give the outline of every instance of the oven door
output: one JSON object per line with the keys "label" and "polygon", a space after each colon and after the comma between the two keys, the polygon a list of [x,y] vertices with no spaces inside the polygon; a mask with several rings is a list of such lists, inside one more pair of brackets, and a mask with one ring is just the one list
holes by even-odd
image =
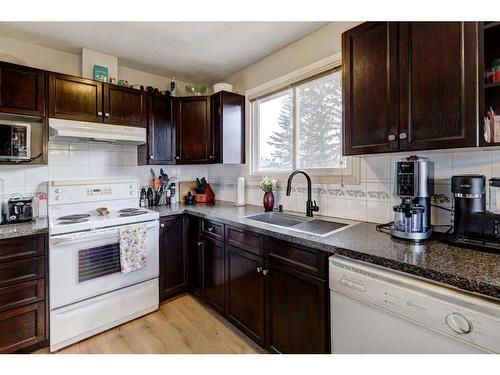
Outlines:
{"label": "oven door", "polygon": [[[51,309],[56,308],[99,295],[131,285],[158,277],[159,273],[159,222],[155,220],[150,222],[79,233],[58,235],[50,237],[50,266],[49,270],[50,278],[50,303]],[[141,269],[124,274],[121,273],[120,260],[119,229],[138,226],[139,225],[146,225],[146,266]]]}

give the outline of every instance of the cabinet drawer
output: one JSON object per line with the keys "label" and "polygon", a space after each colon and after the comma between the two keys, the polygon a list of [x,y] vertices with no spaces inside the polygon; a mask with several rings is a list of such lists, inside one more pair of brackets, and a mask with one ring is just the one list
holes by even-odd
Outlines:
{"label": "cabinet drawer", "polygon": [[224,241],[224,224],[209,220],[203,220],[202,223],[201,227],[202,233],[206,235],[207,237],[215,239],[220,241]]}
{"label": "cabinet drawer", "polygon": [[36,236],[29,236],[17,238],[13,238],[0,241],[0,262],[9,261],[17,259],[36,256],[40,256],[44,255],[45,245],[45,235],[38,235]]}
{"label": "cabinet drawer", "polygon": [[0,264],[0,287],[31,280],[42,278],[45,272],[44,257],[36,257],[38,258],[33,258]]}
{"label": "cabinet drawer", "polygon": [[225,235],[226,243],[255,254],[258,255],[263,255],[263,247],[264,241],[262,236],[242,229],[226,226],[225,231]]}
{"label": "cabinet drawer", "polygon": [[0,311],[4,311],[9,309],[44,300],[45,296],[45,284],[44,279],[39,279],[20,284],[6,287],[0,288]]}
{"label": "cabinet drawer", "polygon": [[270,258],[281,261],[292,267],[318,277],[322,278],[326,278],[326,253],[316,250],[299,246],[285,241],[271,240],[270,242],[269,255]]}
{"label": "cabinet drawer", "polygon": [[45,340],[45,308],[43,302],[37,303],[13,309],[0,313],[0,343],[0,353],[10,353],[30,346]]}

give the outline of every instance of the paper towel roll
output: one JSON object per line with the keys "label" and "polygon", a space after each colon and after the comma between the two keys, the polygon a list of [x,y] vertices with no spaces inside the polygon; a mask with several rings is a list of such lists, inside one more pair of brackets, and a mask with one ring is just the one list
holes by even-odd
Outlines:
{"label": "paper towel roll", "polygon": [[238,178],[237,189],[237,204],[240,205],[244,205],[245,203],[245,181],[244,177],[240,177]]}

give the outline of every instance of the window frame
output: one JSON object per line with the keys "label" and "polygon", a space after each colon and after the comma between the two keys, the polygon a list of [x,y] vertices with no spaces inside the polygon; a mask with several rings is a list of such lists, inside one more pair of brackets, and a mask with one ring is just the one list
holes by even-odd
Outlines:
{"label": "window frame", "polygon": [[[296,94],[297,87],[307,82],[317,79],[334,72],[338,72],[341,68],[340,59],[339,57],[336,64],[326,66],[318,72],[318,66],[314,66],[314,72],[307,74],[308,67],[292,73],[282,78],[282,85],[279,84],[279,79],[268,83],[268,85],[263,85],[262,89],[267,92],[260,95],[256,93],[259,89],[250,90],[254,93],[247,93],[248,98],[249,112],[250,143],[249,152],[250,156],[249,175],[258,177],[265,176],[270,176],[277,179],[285,179],[298,166],[297,139],[299,128],[297,125],[298,96]],[[259,105],[253,104],[264,99],[270,100],[281,95],[287,91],[292,91],[294,103],[292,116],[293,120],[293,129],[292,142],[293,140],[292,170],[288,171],[279,170],[273,171],[259,171],[260,143]],[[346,164],[346,168],[307,168],[303,169],[313,178],[313,181],[322,183],[337,182],[355,184],[360,183],[360,165],[359,158],[353,157],[344,157]],[[300,78],[291,79],[290,75],[296,74]],[[268,87],[266,91],[266,86],[274,88],[271,91]]]}

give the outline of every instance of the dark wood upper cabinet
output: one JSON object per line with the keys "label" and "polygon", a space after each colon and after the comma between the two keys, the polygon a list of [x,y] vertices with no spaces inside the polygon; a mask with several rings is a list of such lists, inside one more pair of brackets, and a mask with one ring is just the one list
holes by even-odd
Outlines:
{"label": "dark wood upper cabinet", "polygon": [[352,155],[396,151],[398,147],[397,137],[398,119],[398,86],[397,82],[398,66],[397,44],[398,40],[398,27],[396,23],[384,22],[366,22],[342,34],[343,102],[343,155]]}
{"label": "dark wood upper cabinet", "polygon": [[219,313],[224,315],[225,311],[225,260],[224,243],[213,239],[202,236],[203,248],[203,296],[206,302]]}
{"label": "dark wood upper cabinet", "polygon": [[45,72],[41,70],[36,69],[4,62],[0,62],[0,112],[20,114],[36,116],[44,116],[45,112]]}
{"label": "dark wood upper cabinet", "polygon": [[235,93],[221,91],[211,96],[212,126],[212,139],[213,163],[236,164],[245,164],[245,97]]}
{"label": "dark wood upper cabinet", "polygon": [[262,272],[264,268],[264,258],[246,251],[226,244],[226,273],[227,315],[228,319],[261,346],[265,344],[265,280]]}
{"label": "dark wood upper cabinet", "polygon": [[49,117],[74,120],[97,122],[102,122],[103,116],[103,83],[88,79],[55,73],[50,73],[49,78]]}
{"label": "dark wood upper cabinet", "polygon": [[422,150],[478,146],[477,132],[478,128],[478,58],[478,24],[473,22],[367,22],[343,33],[343,142],[345,155],[356,155],[385,152]]}
{"label": "dark wood upper cabinet", "polygon": [[129,126],[146,127],[146,104],[145,93],[142,91],[126,87],[119,86],[111,84],[104,84],[104,121],[105,123]]}
{"label": "dark wood upper cabinet", "polygon": [[400,24],[399,50],[400,54],[400,127],[399,132],[400,150],[416,150],[450,148],[476,146],[478,141],[477,136],[478,119],[477,114],[477,43],[478,35],[477,24],[472,22],[407,22]]}
{"label": "dark wood upper cabinet", "polygon": [[185,291],[186,287],[186,253],[184,243],[184,220],[182,216],[171,216],[160,219],[160,252],[159,256],[160,262],[160,276],[159,280],[160,288],[160,301],[167,299]]}
{"label": "dark wood upper cabinet", "polygon": [[139,165],[150,164],[159,164],[163,165],[176,163],[175,156],[176,146],[175,142],[176,136],[175,131],[175,124],[173,120],[173,99],[170,97],[148,94],[146,99],[147,107],[147,129],[148,133],[147,140],[147,144],[139,146],[138,151]]}
{"label": "dark wood upper cabinet", "polygon": [[206,96],[199,96],[195,97],[182,97],[176,98],[176,114],[177,142],[176,140],[177,152],[176,159],[179,164],[200,164],[211,163],[213,159],[212,150],[211,134],[210,115],[210,97]]}

